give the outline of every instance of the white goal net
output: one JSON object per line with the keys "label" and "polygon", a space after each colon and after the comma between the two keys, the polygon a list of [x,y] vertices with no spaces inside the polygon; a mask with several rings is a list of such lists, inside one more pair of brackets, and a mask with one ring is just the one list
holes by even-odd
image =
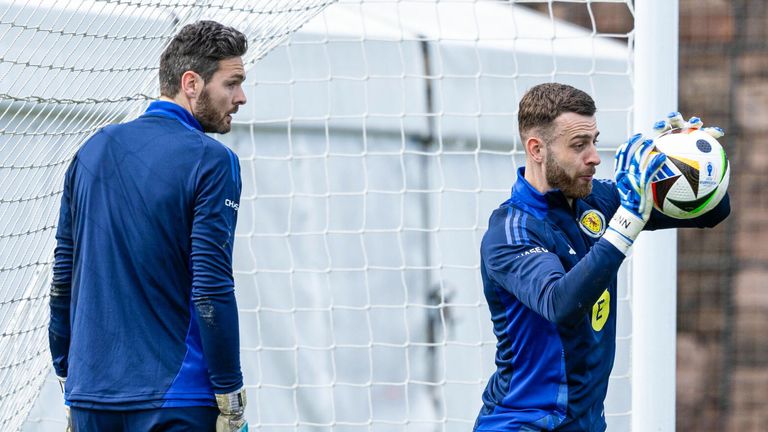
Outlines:
{"label": "white goal net", "polygon": [[[61,394],[49,378],[50,356],[47,350],[48,287],[63,174],[79,144],[102,125],[136,116],[157,93],[156,75],[159,53],[181,25],[202,18],[212,18],[245,31],[250,41],[246,87],[248,102],[238,113],[232,133],[218,137],[238,153],[242,164],[243,188],[235,249],[235,276],[240,315],[243,372],[249,392],[248,418],[254,431],[470,431],[481,404],[480,395],[494,367],[495,342],[479,276],[479,245],[490,211],[506,199],[523,158],[516,127],[517,102],[528,87],[541,82],[560,81],[590,92],[597,102],[603,177],[610,177],[613,151],[632,130],[633,58],[631,32],[603,33],[596,8],[603,4],[634,14],[630,1],[345,0],[199,1],[141,0],[44,1],[0,0],[0,430],[61,430],[63,415]],[[632,413],[630,368],[631,298],[624,269],[620,275],[618,349],[606,410],[610,430],[629,430]],[[580,26],[555,17],[555,3],[575,3],[584,10]]]}

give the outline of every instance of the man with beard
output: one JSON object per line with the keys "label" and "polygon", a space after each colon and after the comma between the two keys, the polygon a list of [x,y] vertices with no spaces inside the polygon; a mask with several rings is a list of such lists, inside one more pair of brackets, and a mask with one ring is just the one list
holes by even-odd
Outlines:
{"label": "man with beard", "polygon": [[209,20],[184,26],[161,55],[159,72],[161,95],[137,120],[101,129],[79,149],[67,171],[62,195],[50,301],[51,311],[49,337],[54,369],[64,387],[66,404],[70,407],[68,431],[247,431],[244,409],[246,402],[239,357],[239,331],[232,270],[232,253],[241,187],[238,156],[205,132],[227,133],[231,127],[232,116],[246,100],[242,86],[245,76],[242,58],[247,49],[247,39],[241,32]]}
{"label": "man with beard", "polygon": [[[666,156],[653,150],[653,142],[635,134],[617,151],[615,163],[616,182],[593,179],[600,160],[596,146],[598,134],[594,100],[584,92],[567,85],[548,82],[531,88],[520,101],[518,118],[521,137],[526,154],[526,166],[519,169],[511,197],[492,213],[481,247],[481,274],[497,340],[496,369],[483,394],[483,404],[474,428],[475,432],[550,431],[604,431],[606,427],[603,406],[615,352],[617,272],[629,248],[641,230],[677,227],[711,227],[723,220],[731,212],[727,195],[716,208],[697,219],[685,220],[672,219],[652,209],[650,182]],[[701,128],[701,121],[694,117],[686,123],[678,113],[672,113],[668,120],[657,123],[657,130]],[[703,128],[714,137],[723,136],[720,128]]]}

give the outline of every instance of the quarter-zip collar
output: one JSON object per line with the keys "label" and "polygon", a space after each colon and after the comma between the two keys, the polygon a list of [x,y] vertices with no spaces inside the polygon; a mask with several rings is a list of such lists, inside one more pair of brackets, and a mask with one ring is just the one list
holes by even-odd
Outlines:
{"label": "quarter-zip collar", "polygon": [[517,206],[522,208],[534,215],[537,219],[544,220],[550,207],[561,207],[572,212],[571,208],[562,192],[558,189],[550,190],[543,194],[534,188],[524,177],[525,171],[525,166],[518,168],[517,175],[517,180],[513,186],[511,196],[508,202],[512,202]]}
{"label": "quarter-zip collar", "polygon": [[151,103],[142,116],[159,116],[179,120],[183,125],[204,133],[202,126],[200,124],[188,110],[177,104],[172,102],[162,100],[158,100]]}

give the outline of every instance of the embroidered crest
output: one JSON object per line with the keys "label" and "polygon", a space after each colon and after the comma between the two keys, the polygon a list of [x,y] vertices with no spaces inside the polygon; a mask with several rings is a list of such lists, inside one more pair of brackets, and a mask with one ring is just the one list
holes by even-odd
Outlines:
{"label": "embroidered crest", "polygon": [[590,236],[590,237],[597,238],[601,237],[606,228],[605,218],[603,214],[593,209],[591,209],[584,212],[579,219],[579,225],[583,232]]}

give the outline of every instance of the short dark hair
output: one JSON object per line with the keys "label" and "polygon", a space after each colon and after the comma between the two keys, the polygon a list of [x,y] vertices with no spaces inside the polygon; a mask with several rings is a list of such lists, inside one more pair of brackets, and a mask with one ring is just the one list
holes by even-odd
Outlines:
{"label": "short dark hair", "polygon": [[196,72],[207,82],[218,69],[220,60],[243,56],[247,50],[248,46],[247,39],[244,34],[237,30],[214,21],[199,21],[183,27],[174,37],[161,55],[159,71],[160,89],[161,96],[174,97],[180,89],[182,75],[188,71]]}
{"label": "short dark hair", "polygon": [[526,135],[536,128],[549,139],[550,129],[553,122],[560,114],[570,112],[582,115],[591,116],[595,114],[596,108],[594,101],[587,93],[569,85],[557,83],[545,83],[534,86],[526,92],[519,103],[518,124],[521,137],[525,141]]}

